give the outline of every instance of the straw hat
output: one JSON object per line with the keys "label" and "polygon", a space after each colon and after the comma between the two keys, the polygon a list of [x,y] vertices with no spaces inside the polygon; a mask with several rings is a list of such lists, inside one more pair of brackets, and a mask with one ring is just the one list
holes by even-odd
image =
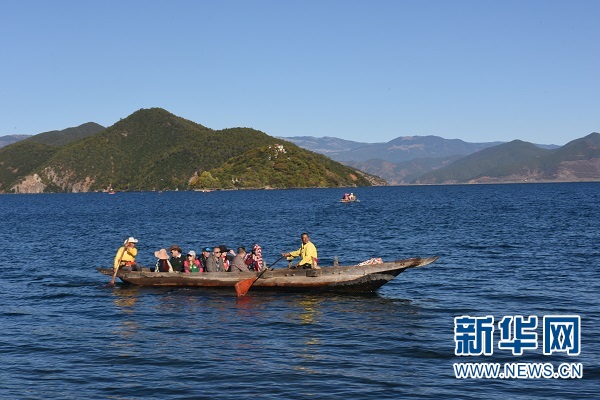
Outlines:
{"label": "straw hat", "polygon": [[163,260],[169,259],[169,256],[166,250],[164,249],[160,249],[159,251],[155,251],[154,254],[156,258]]}
{"label": "straw hat", "polygon": [[136,243],[139,241],[133,237],[129,237],[129,238],[125,240],[124,244],[131,243]]}

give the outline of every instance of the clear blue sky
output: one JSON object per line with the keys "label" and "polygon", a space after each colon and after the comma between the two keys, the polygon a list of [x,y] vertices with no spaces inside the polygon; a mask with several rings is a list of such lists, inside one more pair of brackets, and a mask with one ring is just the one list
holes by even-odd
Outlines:
{"label": "clear blue sky", "polygon": [[107,127],[141,108],[161,107],[177,115],[215,129],[240,126],[251,127],[275,136],[331,136],[362,142],[384,142],[404,135],[434,135],[473,142],[522,140],[561,145],[600,129],[600,0],[533,1],[323,0],[237,0],[191,1],[105,0],[101,1],[17,0],[3,1],[0,14],[0,135],[35,134],[94,121]]}

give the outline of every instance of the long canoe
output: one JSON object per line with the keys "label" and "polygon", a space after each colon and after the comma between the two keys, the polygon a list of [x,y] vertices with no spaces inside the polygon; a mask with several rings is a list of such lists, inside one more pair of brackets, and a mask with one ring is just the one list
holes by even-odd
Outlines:
{"label": "long canoe", "polygon": [[[369,293],[375,291],[407,269],[425,266],[435,261],[438,257],[414,258],[376,264],[357,266],[323,267],[319,269],[274,269],[266,271],[253,284],[251,291],[261,290],[280,291]],[[116,276],[127,284],[152,287],[192,287],[215,288],[234,288],[235,284],[242,280],[257,277],[259,272],[242,272],[238,273],[222,272],[194,273],[189,274],[176,272],[167,273],[144,271],[119,271]],[[97,268],[101,273],[112,276],[114,268]]]}

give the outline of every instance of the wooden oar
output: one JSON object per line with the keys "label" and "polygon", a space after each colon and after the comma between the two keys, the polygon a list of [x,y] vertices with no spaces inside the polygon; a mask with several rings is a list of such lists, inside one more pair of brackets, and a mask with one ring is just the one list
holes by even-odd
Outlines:
{"label": "wooden oar", "polygon": [[112,279],[109,284],[109,286],[114,286],[116,278],[117,273],[120,266],[121,261],[126,251],[126,249],[124,246],[124,251],[122,252],[117,265],[117,268],[114,269]]}
{"label": "wooden oar", "polygon": [[236,283],[235,286],[236,292],[238,297],[241,297],[245,295],[256,280],[257,280],[267,271],[271,268],[279,261],[285,257],[282,256],[271,265],[271,267],[265,268],[259,275],[255,277],[242,280]]}

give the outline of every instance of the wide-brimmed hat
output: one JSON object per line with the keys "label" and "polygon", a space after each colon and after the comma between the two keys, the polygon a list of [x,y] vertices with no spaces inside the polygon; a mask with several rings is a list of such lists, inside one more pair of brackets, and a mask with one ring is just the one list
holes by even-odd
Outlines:
{"label": "wide-brimmed hat", "polygon": [[222,254],[223,253],[227,253],[229,251],[225,245],[220,245],[219,248]]}
{"label": "wide-brimmed hat", "polygon": [[191,256],[195,257],[196,255],[195,251],[191,250],[189,251],[188,251],[187,255],[191,255]]}
{"label": "wide-brimmed hat", "polygon": [[180,253],[182,253],[182,249],[179,246],[174,244],[175,245],[173,245],[167,250],[170,251],[176,250]]}
{"label": "wide-brimmed hat", "polygon": [[129,237],[129,238],[125,240],[124,244],[131,243],[136,243],[139,241],[133,237]]}
{"label": "wide-brimmed hat", "polygon": [[169,259],[169,256],[166,250],[167,249],[160,249],[159,251],[155,251],[154,254],[156,258],[163,260]]}

